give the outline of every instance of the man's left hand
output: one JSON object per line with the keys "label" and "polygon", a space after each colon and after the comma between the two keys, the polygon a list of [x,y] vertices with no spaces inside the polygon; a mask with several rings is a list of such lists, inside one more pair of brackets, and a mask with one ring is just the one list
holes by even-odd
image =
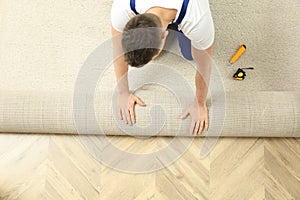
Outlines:
{"label": "man's left hand", "polygon": [[190,133],[193,135],[197,135],[202,133],[203,130],[208,131],[208,110],[205,104],[201,105],[195,101],[186,111],[186,112],[181,115],[181,119],[183,119],[187,118],[190,114],[191,118]]}

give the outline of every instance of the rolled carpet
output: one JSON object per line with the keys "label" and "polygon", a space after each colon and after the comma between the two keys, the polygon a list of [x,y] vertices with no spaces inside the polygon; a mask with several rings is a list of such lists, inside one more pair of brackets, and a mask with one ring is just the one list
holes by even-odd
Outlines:
{"label": "rolled carpet", "polygon": [[[37,92],[1,91],[0,102],[0,132],[37,133],[89,134],[124,135],[156,135],[173,136],[177,135],[184,136],[189,136],[189,119],[182,121],[178,118],[182,111],[179,107],[176,101],[172,101],[173,97],[169,96],[169,100],[157,102],[157,96],[162,95],[152,88],[151,90],[145,89],[136,92],[142,97],[146,97],[147,108],[136,107],[137,124],[129,129],[124,128],[125,125],[121,123],[114,117],[111,98],[113,94],[107,90],[96,96],[94,103],[95,113],[88,113],[89,110],[83,109],[82,111],[86,117],[77,119],[73,107],[73,94],[60,92],[51,91]],[[221,109],[210,113],[210,127],[208,132],[204,132],[204,135],[213,136],[228,136],[255,137],[259,136],[270,137],[300,137],[300,92],[245,92],[241,93],[231,92],[226,92],[226,105],[224,119],[220,117]],[[164,122],[152,121],[149,109],[156,104],[160,104],[165,113]],[[97,119],[97,125],[102,129],[93,129],[93,125],[82,128],[78,131],[78,123],[85,124],[89,124],[89,115],[94,115]],[[209,110],[213,109],[213,105],[209,105]],[[172,95],[167,93],[164,96]]]}

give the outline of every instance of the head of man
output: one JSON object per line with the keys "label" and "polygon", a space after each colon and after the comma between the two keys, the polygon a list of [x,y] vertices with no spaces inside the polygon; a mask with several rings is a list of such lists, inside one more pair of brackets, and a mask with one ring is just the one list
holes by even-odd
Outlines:
{"label": "head of man", "polygon": [[156,57],[157,57],[163,48],[167,35],[167,31],[163,30],[162,25],[160,19],[156,15],[149,13],[140,14],[130,19],[126,25],[123,31],[122,38],[122,46],[124,54],[125,59],[130,66],[137,67],[141,67],[143,66]]}

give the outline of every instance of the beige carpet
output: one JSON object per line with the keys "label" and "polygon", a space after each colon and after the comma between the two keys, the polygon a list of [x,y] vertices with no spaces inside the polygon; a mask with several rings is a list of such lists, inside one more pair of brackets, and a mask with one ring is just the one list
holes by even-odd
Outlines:
{"label": "beige carpet", "polygon": [[[73,97],[76,78],[85,61],[97,47],[110,38],[110,14],[111,0],[65,1],[30,1],[0,0],[0,128],[0,132],[76,133],[73,105]],[[218,88],[215,75],[219,73],[226,92],[226,100],[224,109],[218,107],[210,114],[211,128],[207,134],[217,136],[221,130],[222,136],[300,136],[300,78],[299,58],[300,52],[299,44],[300,38],[300,4],[298,0],[259,2],[261,1],[210,1],[216,32],[214,56],[215,68],[210,88]],[[138,125],[140,129],[132,130],[135,135],[156,134],[150,130],[159,130],[157,134],[162,135],[188,135],[188,120],[183,123],[177,118],[182,110],[171,91],[156,85],[157,86],[146,86],[137,92],[149,106],[145,109],[137,108]],[[99,81],[95,97],[95,106],[96,117],[103,130],[107,134],[126,134],[116,124],[112,117],[111,99],[115,81],[111,65]],[[193,90],[194,74],[193,67],[179,57],[166,52],[153,64],[161,64],[169,66],[184,78]],[[154,128],[146,131],[145,127],[151,123],[150,107],[160,104],[165,112],[165,121],[158,120],[159,124],[154,124]],[[227,66],[227,62],[241,43],[247,44],[247,50],[240,60],[232,66]],[[233,81],[232,76],[238,67],[252,67],[256,70],[248,70],[246,79],[242,81]],[[208,98],[209,107],[212,111],[215,104],[209,100],[218,101],[218,94],[214,92]],[[98,134],[98,130],[91,129],[87,126],[85,133]],[[186,103],[193,100],[186,99]],[[224,114],[224,121],[220,120]]]}

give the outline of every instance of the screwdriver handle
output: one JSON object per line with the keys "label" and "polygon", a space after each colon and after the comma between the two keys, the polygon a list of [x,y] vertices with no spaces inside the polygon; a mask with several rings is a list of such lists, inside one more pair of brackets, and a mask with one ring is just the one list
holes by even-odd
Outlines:
{"label": "screwdriver handle", "polygon": [[246,50],[246,46],[243,44],[241,44],[239,48],[235,54],[234,54],[230,60],[230,64],[231,64],[235,63]]}

